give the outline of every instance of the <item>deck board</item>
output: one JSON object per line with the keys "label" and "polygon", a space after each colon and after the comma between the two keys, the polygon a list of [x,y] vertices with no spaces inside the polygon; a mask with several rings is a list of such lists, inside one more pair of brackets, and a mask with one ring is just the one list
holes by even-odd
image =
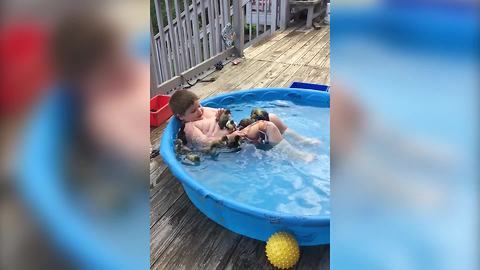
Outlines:
{"label": "deck board", "polygon": [[160,176],[162,180],[157,186],[161,187],[152,197],[150,201],[151,202],[150,215],[150,229],[154,226],[169,209],[169,207],[175,203],[180,197],[184,193],[182,188],[175,177],[174,178],[168,170],[164,170],[162,175]]}
{"label": "deck board", "polygon": [[278,42],[284,38],[289,34],[294,31],[298,29],[298,27],[291,27],[282,32],[278,32],[272,37],[245,49],[244,53],[246,58],[253,59],[255,58],[262,53],[272,48],[278,47],[279,43]]}
{"label": "deck board", "polygon": [[279,61],[280,57],[286,53],[294,50],[298,50],[298,48],[307,42],[317,34],[320,32],[317,30],[312,29],[305,31],[293,31],[280,41],[278,42],[278,46],[276,45],[272,48],[254,58],[267,61]]}
{"label": "deck board", "polygon": [[317,53],[311,60],[311,61],[307,64],[311,66],[324,67],[328,67],[329,69],[330,49],[330,45],[328,41]]}
{"label": "deck board", "polygon": [[252,76],[259,70],[263,68],[267,63],[251,59],[246,59],[238,65],[231,67],[228,73],[226,73],[222,76],[218,77],[216,81],[207,86],[200,89],[191,89],[201,98],[205,98],[216,94],[222,92],[227,92],[236,89],[237,86]]}
{"label": "deck board", "polygon": [[311,30],[305,37],[304,39],[300,40],[295,44],[288,49],[277,58],[274,60],[276,61],[284,63],[294,63],[289,61],[291,61],[298,57],[301,57],[309,47],[325,34],[325,30]]}
{"label": "deck board", "polygon": [[[274,269],[268,262],[264,253],[265,243],[236,234],[211,221],[190,202],[181,185],[162,161],[160,156],[150,159],[150,199],[151,269]],[[199,82],[189,89],[203,99],[221,93],[243,89],[263,87],[287,87],[294,81],[310,82],[330,85],[329,62],[329,26],[317,30],[307,30],[296,27],[292,27],[246,49],[245,56],[238,65],[227,63],[222,70],[214,72],[203,79],[216,78],[214,82]],[[330,269],[330,252],[329,245],[310,247],[301,247],[301,259],[294,269]],[[165,125],[151,130],[151,146],[158,149]]]}
{"label": "deck board", "polygon": [[241,89],[259,88],[267,84],[269,80],[273,80],[280,75],[282,71],[286,69],[287,65],[282,63],[270,62],[266,62],[266,64],[252,76],[247,79],[249,80],[244,81],[240,84],[234,88]]}
{"label": "deck board", "polygon": [[321,34],[316,35],[316,37],[308,42],[300,51],[293,54],[287,62],[290,63],[295,63],[301,65],[306,65],[310,62],[313,57],[319,53],[322,48],[329,45],[330,33],[328,28],[324,28]]}

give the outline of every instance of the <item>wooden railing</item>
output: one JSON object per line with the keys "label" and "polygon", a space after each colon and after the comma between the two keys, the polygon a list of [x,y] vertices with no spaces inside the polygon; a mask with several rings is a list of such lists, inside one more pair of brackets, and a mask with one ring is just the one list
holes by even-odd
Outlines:
{"label": "wooden railing", "polygon": [[[279,26],[285,24],[285,11],[281,9],[288,0],[162,0],[154,0],[159,34],[151,33],[151,96],[161,93],[167,93],[184,85],[212,68],[217,62],[222,61],[233,55],[241,56],[245,48],[259,41],[275,32]],[[229,22],[232,26],[235,34],[234,47],[227,47],[222,38],[222,31]]]}

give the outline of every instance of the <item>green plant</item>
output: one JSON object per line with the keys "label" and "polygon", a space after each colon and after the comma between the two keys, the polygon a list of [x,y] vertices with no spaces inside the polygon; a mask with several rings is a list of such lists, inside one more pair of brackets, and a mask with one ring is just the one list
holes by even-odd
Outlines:
{"label": "green plant", "polygon": [[[249,33],[249,29],[250,25],[251,24],[245,23],[244,28],[244,33]],[[256,33],[256,26],[257,25],[253,24],[251,26],[252,31],[251,29],[252,33]]]}

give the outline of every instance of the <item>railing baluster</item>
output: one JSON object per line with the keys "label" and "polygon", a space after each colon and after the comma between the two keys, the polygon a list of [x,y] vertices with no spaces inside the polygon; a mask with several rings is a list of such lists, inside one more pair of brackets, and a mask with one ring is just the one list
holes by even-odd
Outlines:
{"label": "railing baluster", "polygon": [[256,37],[260,36],[259,35],[260,17],[259,1],[261,0],[255,0],[256,4],[256,13],[257,17],[256,28]]}
{"label": "railing baluster", "polygon": [[204,2],[206,1],[204,0],[200,0],[201,15],[203,38],[202,37],[203,49],[203,57],[202,61],[204,61],[211,57],[210,56],[209,54],[210,50],[208,48],[208,39],[206,17],[205,6]]}
{"label": "railing baluster", "polygon": [[287,0],[280,0],[280,30],[285,30],[287,26],[290,19],[290,14],[289,1]]}
{"label": "railing baluster", "polygon": [[169,0],[165,0],[165,4],[167,19],[169,26],[170,26],[169,31],[172,38],[173,48],[172,48],[175,53],[174,58],[173,56],[175,75],[179,75],[181,71],[180,62],[181,62],[178,47],[177,38],[177,34],[173,26],[172,19],[170,12],[170,7]]}
{"label": "railing baluster", "polygon": [[181,20],[181,26],[184,38],[184,42],[183,46],[184,46],[185,55],[186,63],[185,70],[189,69],[193,64],[191,61],[189,47],[189,39],[186,27],[186,22],[185,20]]}
{"label": "railing baluster", "polygon": [[[159,31],[159,36],[160,48],[159,46],[160,54],[160,68],[162,72],[164,81],[170,78],[171,76],[170,72],[169,71],[169,63],[166,58],[167,58],[167,52],[165,46],[165,38],[163,28],[163,21],[161,15],[160,15],[162,10],[158,2],[158,0],[154,1],[154,3],[156,8],[157,16],[157,24]],[[153,33],[151,33],[153,40]],[[156,45],[156,43],[153,44]]]}
{"label": "railing baluster", "polygon": [[168,31],[165,36],[166,40],[167,58],[170,67],[169,70],[169,75],[170,73],[169,79],[173,77],[174,77],[175,72],[174,68],[174,64],[172,62],[174,58],[173,49],[172,50],[171,40],[171,36],[170,31]]}
{"label": "railing baluster", "polygon": [[214,56],[216,51],[215,46],[214,35],[213,8],[212,1],[210,0],[206,0],[207,4],[207,8],[209,21],[208,23],[209,27],[208,27],[210,32],[209,35],[209,41],[210,57],[212,57]]}
{"label": "railing baluster", "polygon": [[230,11],[230,7],[229,0],[223,0],[221,2],[223,6],[223,20],[224,24],[223,27],[224,27],[229,23]]}
{"label": "railing baluster", "polygon": [[[185,20],[187,35],[188,41],[189,53],[191,65],[192,67],[196,65],[197,63],[195,57],[195,53],[193,45],[193,36],[191,23],[190,14],[190,10],[188,0],[183,0],[184,2],[184,8]],[[194,4],[195,0],[193,0]]]}
{"label": "railing baluster", "polygon": [[156,39],[153,38],[153,34],[151,29],[150,31],[151,35],[150,44],[151,53],[150,70],[151,74],[153,71],[153,75],[152,73],[150,79],[151,85],[151,89],[155,89],[157,85],[159,85],[162,81],[163,83],[163,72],[159,72],[161,71],[161,66],[159,70],[159,65],[157,52]]}
{"label": "railing baluster", "polygon": [[225,46],[221,35],[222,29],[224,29],[224,25],[225,26],[223,14],[224,14],[224,10],[222,2],[220,1],[218,9],[219,9],[219,15],[218,19],[219,21],[220,27],[218,31],[220,35],[220,39],[221,51],[223,51],[225,50]]}
{"label": "railing baluster", "polygon": [[174,0],[174,5],[176,17],[177,21],[175,25],[178,32],[180,49],[181,55],[182,71],[186,70],[188,66],[188,56],[187,52],[185,39],[183,31],[182,23],[178,1],[179,0]]}
{"label": "railing baluster", "polygon": [[156,44],[157,42],[158,41],[154,40],[153,44],[155,52],[154,55],[155,58],[157,58],[156,62],[155,64],[154,62],[154,68],[157,73],[157,85],[161,83],[162,82],[167,80],[164,69],[162,69],[162,66],[164,66],[161,59],[159,63],[157,56],[158,57],[159,54],[158,47]]}
{"label": "railing baluster", "polygon": [[272,1],[271,16],[271,21],[272,19],[271,26],[271,31],[272,35],[276,30],[277,24],[277,13],[278,15],[277,8],[278,10],[277,5],[278,0],[270,0]]}
{"label": "railing baluster", "polygon": [[246,10],[249,15],[249,43],[252,39],[252,5],[251,1],[253,0],[249,0],[249,1],[246,6],[247,6]]}
{"label": "railing baluster", "polygon": [[193,19],[193,33],[194,37],[193,41],[195,51],[195,55],[196,63],[197,64],[201,63],[202,55],[201,57],[200,43],[199,26],[198,17],[198,13],[197,0],[193,0],[192,4],[193,6],[193,14],[194,12]]}
{"label": "railing baluster", "polygon": [[264,33],[266,32],[267,28],[267,6],[268,8],[267,2],[269,1],[265,0],[264,1],[264,20],[265,18],[264,25]]}
{"label": "railing baluster", "polygon": [[209,0],[208,3],[209,24],[210,26],[210,38],[211,44],[210,42],[211,50],[211,57],[215,55],[217,52],[216,46],[216,42],[215,37],[216,39],[215,30],[215,24],[214,7],[213,0]]}
{"label": "railing baluster", "polygon": [[221,29],[220,28],[220,24],[219,9],[219,5],[218,0],[213,0],[214,4],[215,26],[215,32],[216,42],[217,54],[221,52],[222,50],[222,44],[220,34]]}

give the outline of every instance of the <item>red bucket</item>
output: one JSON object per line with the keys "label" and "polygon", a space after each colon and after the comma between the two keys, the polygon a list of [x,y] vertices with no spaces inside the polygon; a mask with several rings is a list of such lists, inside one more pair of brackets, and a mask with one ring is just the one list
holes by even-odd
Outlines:
{"label": "red bucket", "polygon": [[49,46],[48,42],[49,36],[48,30],[38,24],[30,23],[8,25],[0,29],[0,60],[2,76],[0,83],[0,115],[13,115],[27,111],[30,106],[36,102],[42,91],[50,81],[51,73],[47,51]]}
{"label": "red bucket", "polygon": [[170,96],[164,95],[158,95],[150,99],[150,126],[153,127],[157,127],[159,126],[169,119],[173,114],[169,106],[168,105],[170,98]]}

